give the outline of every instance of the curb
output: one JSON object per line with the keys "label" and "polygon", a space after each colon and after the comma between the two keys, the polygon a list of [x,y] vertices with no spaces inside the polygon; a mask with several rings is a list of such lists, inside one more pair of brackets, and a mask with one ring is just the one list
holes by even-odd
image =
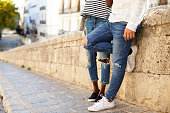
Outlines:
{"label": "curb", "polygon": [[25,104],[24,106],[24,104],[20,98],[18,93],[15,90],[10,83],[6,78],[0,70],[0,93],[2,97],[3,95],[3,101],[2,99],[4,110],[8,113],[22,113],[20,112],[24,111],[24,113],[32,113],[28,110],[27,109]]}

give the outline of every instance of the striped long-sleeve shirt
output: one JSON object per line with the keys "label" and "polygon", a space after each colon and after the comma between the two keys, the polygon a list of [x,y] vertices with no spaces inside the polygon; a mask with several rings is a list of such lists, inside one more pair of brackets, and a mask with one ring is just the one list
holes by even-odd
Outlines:
{"label": "striped long-sleeve shirt", "polygon": [[106,1],[104,0],[86,0],[85,7],[84,5],[84,10],[82,12],[81,16],[88,16],[86,15],[97,17],[99,18],[106,19],[106,16],[110,13],[111,9],[110,8],[106,6]]}

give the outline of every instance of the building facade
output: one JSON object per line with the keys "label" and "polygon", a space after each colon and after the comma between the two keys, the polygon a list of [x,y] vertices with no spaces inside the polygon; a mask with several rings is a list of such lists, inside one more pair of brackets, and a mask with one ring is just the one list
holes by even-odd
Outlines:
{"label": "building facade", "polygon": [[[63,34],[75,31],[78,31],[79,27],[79,24],[81,19],[80,14],[84,6],[85,2],[85,0],[53,0],[55,1],[49,0],[25,0],[24,22],[25,28],[28,28],[33,31],[35,30],[37,31],[37,35],[39,38],[46,37],[44,38],[52,37]],[[159,5],[170,4],[170,0],[150,0],[150,7],[154,7]]]}
{"label": "building facade", "polygon": [[69,32],[78,30],[78,25],[81,17],[80,16],[80,4],[84,4],[84,1],[85,0],[82,0],[83,2],[80,3],[80,0],[61,0],[57,1],[45,0],[25,0],[25,4],[24,19],[25,33],[28,28],[31,31],[37,30],[37,36],[41,38],[42,37],[51,37]]}
{"label": "building facade", "polygon": [[23,13],[24,15],[24,2],[25,4],[24,0],[12,0],[15,5],[15,8],[16,6],[18,8],[17,13],[18,11],[20,15],[20,19],[19,24],[21,27],[24,20],[23,16],[24,18]]}

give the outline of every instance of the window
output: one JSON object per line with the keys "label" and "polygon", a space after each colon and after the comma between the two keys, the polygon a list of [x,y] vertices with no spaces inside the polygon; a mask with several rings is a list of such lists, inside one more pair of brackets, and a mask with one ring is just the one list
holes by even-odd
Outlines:
{"label": "window", "polygon": [[64,13],[70,13],[71,11],[71,0],[64,0]]}
{"label": "window", "polygon": [[46,24],[46,14],[42,14],[42,17],[40,21],[40,24]]}
{"label": "window", "polygon": [[42,0],[42,7],[41,5],[40,10],[46,10],[46,3],[47,1],[46,0]]}
{"label": "window", "polygon": [[64,12],[64,0],[59,0],[60,7],[59,10],[59,14],[65,13]]}
{"label": "window", "polygon": [[72,4],[71,11],[74,12],[79,12],[80,10],[80,0],[72,0]]}
{"label": "window", "polygon": [[80,10],[80,0],[60,0],[59,2],[60,6],[59,10],[59,14],[68,13],[75,12],[79,12]]}
{"label": "window", "polygon": [[46,10],[46,6],[42,6],[41,8],[40,6],[40,10]]}

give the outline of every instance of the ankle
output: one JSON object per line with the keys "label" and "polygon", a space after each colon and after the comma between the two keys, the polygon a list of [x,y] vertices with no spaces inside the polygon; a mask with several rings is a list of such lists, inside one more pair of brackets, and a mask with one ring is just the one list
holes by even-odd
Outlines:
{"label": "ankle", "polygon": [[95,93],[99,94],[100,92],[99,88],[98,90],[94,90]]}
{"label": "ankle", "polygon": [[104,93],[99,92],[98,95],[98,96],[102,96],[100,95],[104,96]]}

